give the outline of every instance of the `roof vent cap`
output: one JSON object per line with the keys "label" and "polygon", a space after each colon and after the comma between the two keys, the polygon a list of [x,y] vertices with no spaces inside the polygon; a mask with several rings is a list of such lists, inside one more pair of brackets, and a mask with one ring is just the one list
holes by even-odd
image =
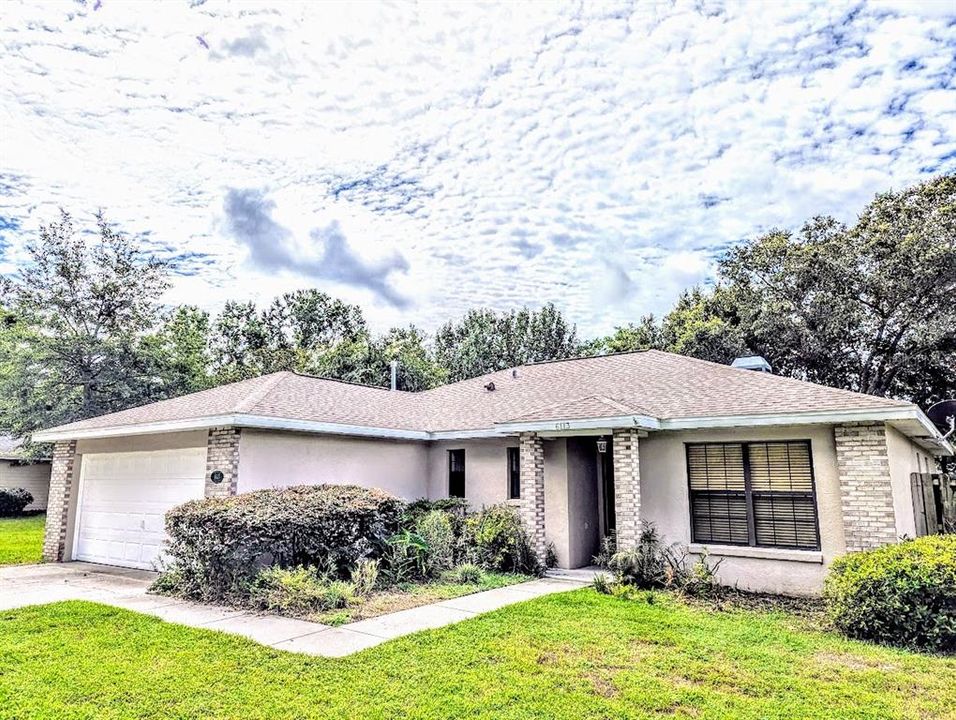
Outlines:
{"label": "roof vent cap", "polygon": [[735,359],[732,363],[731,367],[768,373],[772,373],[772,367],[763,356],[746,356]]}
{"label": "roof vent cap", "polygon": [[487,391],[494,391],[496,388],[494,381],[490,381],[484,386]]}

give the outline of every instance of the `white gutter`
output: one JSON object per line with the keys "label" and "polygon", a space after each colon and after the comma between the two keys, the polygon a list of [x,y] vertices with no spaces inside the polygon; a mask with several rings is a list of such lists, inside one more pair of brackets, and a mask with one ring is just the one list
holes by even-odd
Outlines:
{"label": "white gutter", "polygon": [[224,426],[230,426],[330,434],[416,440],[430,440],[429,433],[421,431],[311,421],[238,413],[194,418],[186,420],[158,422],[100,428],[71,429],[55,429],[33,433],[33,441],[52,442],[60,440],[100,438],[185,431]]}
{"label": "white gutter", "polygon": [[895,408],[807,412],[783,414],[763,414],[673,418],[662,420],[644,415],[627,415],[610,417],[502,423],[488,429],[429,432],[425,431],[321,422],[239,413],[203,417],[177,421],[169,421],[100,428],[74,429],[55,429],[34,433],[33,440],[43,442],[165,433],[231,426],[313,433],[424,441],[502,437],[522,432],[561,433],[577,430],[593,430],[631,427],[649,431],[671,431],[716,428],[794,425],[876,421],[916,423],[926,431],[926,435],[906,434],[924,439],[951,455],[956,454],[952,446],[918,407],[911,406]]}

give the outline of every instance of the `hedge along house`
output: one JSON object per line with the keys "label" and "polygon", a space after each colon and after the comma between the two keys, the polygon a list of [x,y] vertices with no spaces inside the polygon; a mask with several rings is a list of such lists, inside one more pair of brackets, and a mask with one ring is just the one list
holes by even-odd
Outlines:
{"label": "hedge along house", "polygon": [[33,496],[33,501],[25,507],[25,511],[40,511],[46,509],[51,473],[51,465],[48,459],[32,459],[23,452],[20,442],[8,435],[0,435],[0,489],[8,489],[21,488],[27,490]]}
{"label": "hedge along house", "polygon": [[56,442],[44,554],[52,562],[72,559],[150,568],[161,551],[164,511],[184,500],[306,483],[348,483],[382,488],[404,498],[462,496],[475,506],[506,502],[518,507],[541,559],[552,543],[560,567],[589,566],[603,536],[615,530],[621,547],[636,543],[643,521],[653,521],[667,539],[724,559],[720,579],[752,590],[806,594],[818,592],[828,563],[839,554],[895,541],[916,531],[909,475],[931,469],[933,456],[952,450],[916,405],[811,384],[745,368],[730,367],[653,350],[527,365],[413,394],[281,372],[36,433],[35,440]]}

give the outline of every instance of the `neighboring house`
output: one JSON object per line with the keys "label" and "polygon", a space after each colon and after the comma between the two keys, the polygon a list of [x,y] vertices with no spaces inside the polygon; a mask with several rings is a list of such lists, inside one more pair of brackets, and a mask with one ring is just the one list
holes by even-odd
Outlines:
{"label": "neighboring house", "polygon": [[0,488],[23,488],[30,492],[33,497],[33,502],[27,506],[24,510],[46,510],[50,482],[51,466],[49,460],[32,461],[27,458],[21,449],[20,442],[7,435],[0,435]]}
{"label": "neighboring house", "polygon": [[53,480],[44,551],[47,560],[75,559],[150,568],[161,550],[164,511],[185,500],[302,483],[349,483],[382,488],[405,498],[463,496],[474,506],[505,502],[517,505],[542,560],[551,542],[561,568],[589,565],[602,536],[615,529],[622,547],[636,542],[643,521],[653,521],[666,538],[725,559],[720,569],[722,581],[758,591],[811,593],[818,592],[828,563],[845,552],[893,542],[916,531],[909,473],[931,470],[936,456],[952,449],[915,405],[652,350],[526,365],[415,394],[281,372],[36,433],[35,439],[55,442]]}

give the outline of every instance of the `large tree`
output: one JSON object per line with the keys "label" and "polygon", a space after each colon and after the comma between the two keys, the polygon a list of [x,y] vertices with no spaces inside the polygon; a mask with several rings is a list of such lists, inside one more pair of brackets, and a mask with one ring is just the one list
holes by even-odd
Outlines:
{"label": "large tree", "polygon": [[274,300],[269,307],[259,311],[253,302],[227,302],[213,324],[210,343],[215,383],[229,382],[281,370],[307,370],[315,365],[318,358],[342,342],[353,342],[367,335],[367,327],[360,307],[343,302],[317,290],[311,289],[288,293]]}
{"label": "large tree", "polygon": [[414,325],[406,328],[394,328],[384,335],[375,337],[367,333],[351,340],[344,340],[319,357],[310,369],[317,375],[354,382],[389,387],[391,380],[391,360],[398,360],[397,389],[409,391],[421,391],[440,385],[445,381],[447,374],[434,360],[426,347],[424,335]]}
{"label": "large tree", "polygon": [[830,217],[813,218],[798,233],[774,231],[732,250],[720,263],[721,289],[727,305],[717,312],[740,331],[743,342],[752,350],[766,356],[778,371],[824,384],[882,396],[902,397],[925,404],[956,393],[956,175],[949,175],[897,192],[881,193],[864,209],[855,225],[846,227]]}
{"label": "large tree", "polygon": [[28,261],[17,273],[0,278],[4,320],[0,336],[0,429],[24,437],[36,429],[114,411],[166,396],[177,391],[156,373],[157,361],[145,339],[158,320],[158,299],[167,286],[167,267],[162,261],[143,255],[128,238],[113,231],[102,215],[96,218],[96,233],[78,234],[70,215],[64,211],[57,221],[41,227],[37,239],[26,244]]}
{"label": "large tree", "polygon": [[716,286],[707,291],[698,288],[684,293],[659,326],[645,319],[640,326],[626,326],[602,342],[606,349],[638,349],[649,346],[724,363],[745,352],[764,355],[778,373],[866,393],[909,399],[925,406],[937,400],[956,395],[956,176],[948,175],[901,191],[878,194],[864,209],[856,223],[849,227],[830,217],[814,217],[798,231],[774,230],[732,249],[720,260]]}
{"label": "large tree", "polygon": [[437,331],[434,343],[436,361],[447,371],[449,381],[453,382],[525,363],[571,357],[583,350],[578,340],[575,326],[567,321],[553,304],[547,304],[537,311],[526,308],[501,314],[488,309],[472,309],[458,322],[449,321]]}

